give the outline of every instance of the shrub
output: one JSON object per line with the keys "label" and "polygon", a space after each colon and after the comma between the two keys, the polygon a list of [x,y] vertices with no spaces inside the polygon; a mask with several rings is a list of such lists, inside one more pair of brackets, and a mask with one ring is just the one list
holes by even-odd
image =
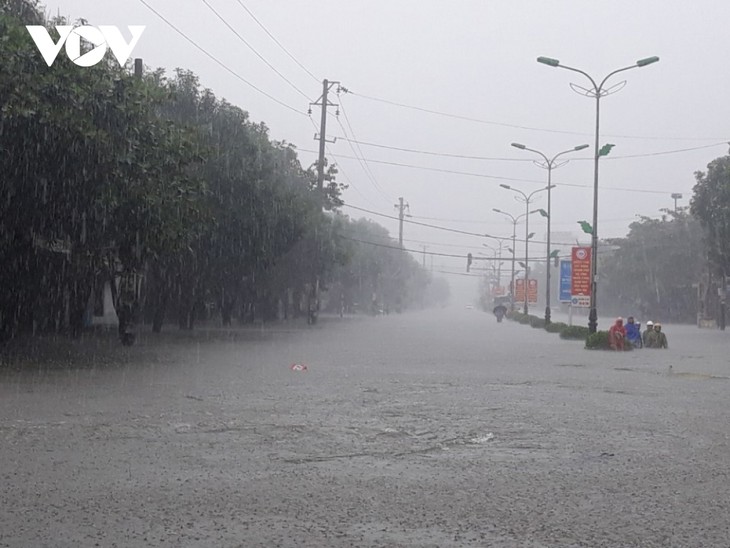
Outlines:
{"label": "shrub", "polygon": [[[589,335],[586,340],[586,349],[611,350],[609,339],[608,331],[597,331],[597,332]],[[633,350],[633,345],[628,340],[624,340],[624,351]]]}
{"label": "shrub", "polygon": [[586,349],[610,350],[609,339],[607,331],[598,331],[587,336],[586,343]]}
{"label": "shrub", "polygon": [[525,315],[518,311],[514,311],[512,312],[508,312],[507,317],[512,320],[515,321],[520,321],[520,319]]}
{"label": "shrub", "polygon": [[536,328],[544,328],[545,326],[545,319],[543,318],[538,317],[534,316],[530,316],[530,322],[531,327]]}
{"label": "shrub", "polygon": [[551,322],[551,323],[545,326],[546,331],[550,332],[551,333],[559,333],[565,328],[569,325],[563,322]]}
{"label": "shrub", "polygon": [[521,316],[518,320],[519,323],[524,324],[528,324],[531,322],[531,318],[534,318],[528,314],[521,314]]}
{"label": "shrub", "polygon": [[589,328],[585,326],[567,326],[560,331],[560,338],[564,339],[579,340],[586,340],[589,334]]}

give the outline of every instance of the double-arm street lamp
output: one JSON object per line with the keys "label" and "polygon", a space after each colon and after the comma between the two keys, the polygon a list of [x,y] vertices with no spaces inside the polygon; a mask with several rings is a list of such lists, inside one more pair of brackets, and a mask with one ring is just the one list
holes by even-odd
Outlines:
{"label": "double-arm street lamp", "polygon": [[653,56],[638,61],[634,64],[612,71],[597,84],[595,79],[582,70],[560,64],[559,60],[546,57],[538,57],[537,61],[548,66],[561,68],[582,74],[591,82],[592,88],[586,88],[570,83],[571,88],[579,94],[596,99],[595,138],[593,219],[592,230],[591,261],[591,286],[589,324],[589,332],[594,333],[597,329],[597,303],[596,298],[597,284],[598,212],[598,181],[599,157],[608,153],[601,153],[599,143],[600,98],[620,90],[626,84],[625,80],[607,88],[603,87],[609,78],[617,73],[636,68],[640,68],[659,61],[659,57]]}
{"label": "double-arm street lamp", "polygon": [[495,281],[494,285],[495,289],[501,287],[501,282],[502,250],[504,249],[504,245],[502,241],[499,241],[499,246],[497,247],[484,243],[481,245],[484,247],[490,249],[493,253],[492,271],[493,277]]}
{"label": "double-arm street lamp", "polygon": [[[505,184],[500,184],[501,187],[517,193],[516,199],[525,203],[525,213],[516,219],[524,216],[526,225],[525,234],[524,285],[524,314],[528,314],[528,306],[529,262],[529,241],[530,237],[529,228],[529,215],[538,212],[543,213],[540,209],[530,211],[530,204],[534,195],[540,192],[550,190],[550,186],[538,189],[529,194],[527,194],[520,190]],[[513,251],[514,249],[514,237],[513,239]],[[514,264],[514,252],[513,254],[513,266]],[[503,213],[502,211],[494,210]]]}
{"label": "double-arm street lamp", "polygon": [[516,227],[520,219],[526,216],[526,214],[522,214],[515,217],[511,214],[497,208],[493,208],[493,211],[506,216],[510,219],[513,225],[512,242],[512,248],[507,250],[512,252],[511,269],[510,296],[510,306],[512,312],[515,308],[514,294],[515,286],[515,267],[516,253],[515,255],[516,247]]}
{"label": "double-arm street lamp", "polygon": [[568,153],[585,149],[590,146],[586,144],[579,145],[571,149],[560,152],[550,158],[542,152],[519,143],[511,143],[513,147],[523,150],[534,152],[543,158],[543,160],[535,162],[538,166],[548,171],[548,175],[547,214],[547,239],[546,286],[545,293],[546,297],[545,320],[546,325],[550,323],[551,319],[551,271],[550,267],[551,251],[551,193],[550,189],[552,188],[551,177],[552,170],[565,164],[567,161],[557,163],[557,159],[561,156]]}

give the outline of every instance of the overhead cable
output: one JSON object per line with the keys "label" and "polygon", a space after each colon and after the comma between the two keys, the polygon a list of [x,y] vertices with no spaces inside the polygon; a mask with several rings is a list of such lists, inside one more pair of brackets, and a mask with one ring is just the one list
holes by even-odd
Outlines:
{"label": "overhead cable", "polygon": [[307,116],[305,112],[301,111],[294,107],[285,103],[261,89],[244,78],[226,65],[221,61],[198,44],[151,6],[144,0],[139,0],[141,3],[156,15],[176,32],[197,49],[217,64],[236,78],[244,83],[259,93],[276,103],[300,115]]}

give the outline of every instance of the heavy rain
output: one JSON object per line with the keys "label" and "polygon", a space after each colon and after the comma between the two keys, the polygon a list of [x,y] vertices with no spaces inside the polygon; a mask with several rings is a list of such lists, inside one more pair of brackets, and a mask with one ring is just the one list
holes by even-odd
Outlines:
{"label": "heavy rain", "polygon": [[[653,21],[650,6],[568,0],[561,7],[622,44],[609,54],[538,2],[509,7],[469,1],[459,10],[442,2],[405,0],[357,8],[336,2],[269,4],[240,0],[202,0],[183,6],[169,0],[131,0],[118,5],[82,0],[0,0],[0,547],[237,547],[302,546],[657,547],[730,546],[726,503],[730,468],[726,302],[730,264],[730,184],[724,117],[724,76],[693,67],[677,48],[687,43],[690,56],[715,42],[689,32],[690,24],[730,16],[730,7],[670,8],[675,19]],[[711,79],[700,89],[666,84],[683,71]],[[704,107],[666,117],[666,104],[691,101]],[[333,26],[327,39],[312,32],[320,18]],[[477,98],[467,90],[472,79],[491,91]]]}

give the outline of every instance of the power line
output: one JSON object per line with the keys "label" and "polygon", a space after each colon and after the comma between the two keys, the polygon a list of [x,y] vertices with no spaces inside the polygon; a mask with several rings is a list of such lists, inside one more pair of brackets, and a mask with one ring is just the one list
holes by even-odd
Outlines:
{"label": "power line", "polygon": [[[524,162],[533,162],[534,160],[527,158],[491,157],[487,156],[471,155],[431,151],[400,147],[370,142],[360,141],[346,137],[339,137],[338,135],[337,139],[354,142],[360,145],[411,153],[441,157],[487,161]],[[615,160],[631,158],[647,157],[672,154],[711,148],[722,145],[729,145],[728,141],[722,141],[716,143],[694,147],[647,153],[628,155],[607,156],[603,160]],[[593,157],[574,157],[572,161],[594,161]]]}
{"label": "power line", "polygon": [[[487,120],[431,109],[390,100],[358,93],[348,90],[347,92],[357,97],[394,106],[445,117],[483,124],[524,130],[571,135],[593,136],[589,133],[564,130],[559,130],[520,125]],[[668,137],[644,136],[617,135],[605,134],[604,137],[622,138],[629,139],[654,140],[695,141],[720,140],[723,138],[714,137],[692,138]]]}
{"label": "power line", "polygon": [[[421,170],[452,174],[472,177],[493,179],[505,181],[535,183],[543,185],[545,184],[544,180],[537,180],[499,176],[478,173],[421,166],[396,162],[368,159],[369,162]],[[600,190],[655,194],[668,194],[671,190],[665,190],[659,191],[631,188],[602,186]],[[593,185],[569,183],[553,183],[558,186],[593,189]],[[357,159],[351,156],[341,155],[342,158]],[[317,152],[310,149],[298,149],[307,152]]]}
{"label": "power line", "polygon": [[208,0],[201,0],[203,4],[207,6],[224,25],[235,34],[238,39],[245,45],[261,60],[282,79],[296,91],[302,95],[309,103],[312,100],[298,87],[287,78],[267,60],[237,31],[209,4]]}
{"label": "power line", "polygon": [[[449,232],[478,237],[494,239],[502,241],[511,241],[513,237],[507,236],[497,236],[486,233],[478,233],[465,231],[411,220],[412,219],[403,219],[403,222]],[[349,208],[379,216],[395,220],[400,220],[400,218],[392,215],[382,213],[345,203],[343,206]],[[568,246],[573,246],[575,243],[555,242],[551,242],[555,245]],[[535,244],[546,244],[546,241],[530,239],[530,243]]]}
{"label": "power line", "polygon": [[265,32],[292,60],[310,76],[319,83],[322,81],[318,78],[301,63],[294,57],[256,17],[242,1],[243,0],[237,0],[238,3]]}
{"label": "power line", "polygon": [[[408,219],[403,219],[403,222],[427,227],[460,234],[479,237],[490,237],[489,235],[465,231],[428,224],[415,221]],[[395,216],[381,213],[348,204],[343,204],[343,206],[375,215],[396,220],[400,220],[400,218]],[[509,239],[507,238],[497,238],[500,239]]]}
{"label": "power line", "polygon": [[[390,200],[390,199],[377,182],[376,180],[367,166],[364,162],[364,158],[360,157],[355,149],[349,139],[347,139],[349,145],[354,155],[354,159],[356,159],[365,174],[366,177],[380,194],[387,199]],[[348,134],[337,115],[336,118],[337,122],[345,134]]]}
{"label": "power line", "polygon": [[[351,142],[354,142],[357,146],[359,153],[362,158],[368,174],[376,187],[387,197],[387,195],[381,188],[364,155],[355,135],[354,129],[351,124],[344,105],[340,100],[340,109],[344,115],[345,121],[353,137],[353,140],[348,139],[348,143],[352,147]],[[337,118],[340,127],[344,130],[338,116]],[[345,132],[346,136],[347,132]],[[339,90],[338,95],[339,97]]]}
{"label": "power line", "polygon": [[305,116],[307,114],[287,104],[264,91],[241,76],[221,61],[198,44],[151,6],[144,0],[138,0],[145,6],[193,46],[233,76],[261,94],[278,104],[298,114]]}
{"label": "power line", "polygon": [[[332,153],[329,147],[325,145],[328,154],[332,159],[336,160],[337,168],[339,172],[341,172],[349,184],[349,187],[351,187],[367,202],[374,205],[372,201],[367,198],[352,182],[352,181],[345,172],[341,165],[341,163],[337,161],[338,160],[337,156]],[[309,119],[316,132],[319,129],[314,121],[312,120],[310,115]]]}

